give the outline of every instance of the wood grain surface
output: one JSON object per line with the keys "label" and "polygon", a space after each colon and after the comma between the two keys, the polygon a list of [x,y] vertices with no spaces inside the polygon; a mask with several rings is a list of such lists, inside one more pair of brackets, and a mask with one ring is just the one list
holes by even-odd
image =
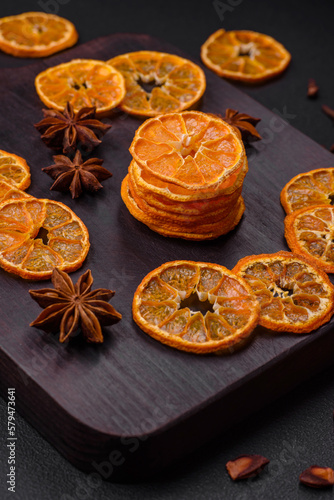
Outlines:
{"label": "wood grain surface", "polygon": [[52,163],[52,152],[43,143],[33,125],[41,119],[43,106],[34,90],[34,78],[42,69],[76,58],[108,59],[124,52],[147,49],[174,53],[187,57],[175,47],[145,35],[117,34],[95,40],[38,63],[21,68],[2,70],[0,82],[0,148],[24,157],[31,167],[32,183],[28,191],[33,196],[58,200],[68,205],[87,224],[92,246],[82,269],[71,275],[74,280],[86,269],[92,269],[95,287],[106,287],[117,291],[111,303],[124,315],[121,323],[104,329],[105,343],[97,346],[85,344],[79,337],[67,345],[58,344],[57,338],[27,326],[41,310],[30,298],[28,290],[44,287],[45,283],[30,283],[0,270],[0,390],[4,396],[8,387],[16,387],[17,409],[70,461],[82,470],[99,472],[107,480],[131,480],[149,474],[194,449],[328,364],[334,355],[333,321],[309,335],[274,334],[259,328],[250,343],[241,350],[221,356],[214,355],[198,356],[174,350],[157,342],[141,331],[132,320],[131,307],[133,294],[140,281],[149,271],[170,260],[183,259],[213,262],[232,268],[240,258],[251,254],[275,252],[287,248],[284,238],[284,213],[279,201],[279,193],[286,182],[297,173],[320,167],[334,167],[333,155],[293,128],[282,118],[291,119],[278,94],[275,114],[206,69],[207,89],[198,110],[223,114],[227,106],[261,118],[259,129],[264,139],[247,148],[250,168],[245,180],[243,194],[247,210],[235,231],[214,241],[197,243],[163,237],[153,232],[130,215],[120,197],[120,187],[131,158],[128,149],[140,120],[116,110],[111,118],[105,121],[113,126],[94,153],[114,175],[96,195],[85,194],[75,201],[69,194],[50,192],[51,179],[40,170]]}

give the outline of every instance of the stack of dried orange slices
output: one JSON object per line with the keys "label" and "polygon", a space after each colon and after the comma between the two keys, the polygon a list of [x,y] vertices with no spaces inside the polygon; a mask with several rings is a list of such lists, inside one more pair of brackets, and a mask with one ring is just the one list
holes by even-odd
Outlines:
{"label": "stack of dried orange slices", "polygon": [[245,208],[241,194],[243,181],[248,169],[246,154],[237,130],[217,116],[196,111],[185,111],[178,113],[170,113],[149,119],[138,128],[130,148],[133,157],[128,174],[123,181],[121,195],[127,207],[133,216],[155,231],[165,236],[196,240],[213,239],[232,230],[240,220]]}
{"label": "stack of dried orange slices", "polygon": [[285,219],[285,237],[291,250],[305,256],[317,266],[328,273],[334,273],[334,208],[331,203],[334,197],[334,168],[321,168],[300,174],[291,179],[283,189],[281,193],[281,202],[288,215]]}

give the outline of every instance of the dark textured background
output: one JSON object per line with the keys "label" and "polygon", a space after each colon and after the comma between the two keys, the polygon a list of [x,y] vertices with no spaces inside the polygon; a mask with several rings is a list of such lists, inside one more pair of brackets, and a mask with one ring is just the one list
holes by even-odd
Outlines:
{"label": "dark textured background", "polygon": [[[329,369],[231,431],[149,482],[131,485],[96,483],[70,465],[22,419],[17,416],[18,437],[17,456],[18,477],[15,498],[24,500],[145,499],[234,499],[238,500],[259,499],[284,499],[333,498],[333,491],[314,491],[298,485],[298,473],[313,463],[334,467],[333,437],[334,381],[333,369]],[[334,77],[333,53],[334,43],[333,19],[334,5],[332,0],[318,2],[247,0],[221,0],[225,7],[224,20],[220,19],[211,1],[125,1],[45,0],[33,1],[23,0],[0,6],[0,17],[29,10],[58,9],[58,14],[68,18],[77,25],[81,43],[103,35],[118,32],[148,33],[169,41],[194,57],[198,57],[199,47],[210,33],[221,27],[228,29],[251,29],[272,35],[282,42],[292,54],[292,65],[282,77],[261,87],[243,87],[244,91],[272,110],[276,110],[287,117],[291,124],[328,148],[334,141],[333,125],[321,111],[320,105],[324,103],[334,107],[333,81]],[[272,460],[269,468],[259,478],[236,484],[232,483],[224,470],[226,461],[242,453],[260,453]],[[0,498],[12,498],[6,491],[5,479],[7,453],[3,439],[0,466],[1,473]],[[305,98],[308,77],[315,77],[320,87],[319,99],[312,101]],[[0,67],[20,66],[31,62],[0,54]],[[1,400],[1,421],[2,437],[6,436],[6,406]]]}

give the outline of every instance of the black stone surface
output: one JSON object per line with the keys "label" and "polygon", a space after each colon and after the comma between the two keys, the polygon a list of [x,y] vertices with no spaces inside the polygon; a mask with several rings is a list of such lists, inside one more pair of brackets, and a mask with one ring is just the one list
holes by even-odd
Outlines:
{"label": "black stone surface", "polygon": [[[20,500],[149,499],[285,499],[333,498],[333,491],[314,491],[298,485],[298,474],[311,464],[334,466],[333,438],[334,376],[332,367],[303,385],[203,448],[172,468],[146,482],[128,485],[106,483],[80,472],[70,465],[17,414],[17,482],[15,494],[7,492],[6,480],[7,466],[6,430],[7,419],[5,402],[1,401],[0,420],[2,443],[0,458],[0,498],[15,498]],[[60,0],[39,1],[22,0],[0,5],[0,17],[29,10],[54,11],[76,23],[81,43],[113,32],[129,32],[146,33],[160,37],[196,57],[200,46],[210,33],[221,27],[228,29],[251,29],[272,35],[285,45],[292,54],[292,63],[287,73],[280,78],[260,87],[239,87],[270,109],[283,114],[291,124],[327,148],[334,142],[333,123],[321,112],[321,103],[334,107],[333,79],[334,75],[333,55],[334,43],[333,19],[334,5],[330,0],[318,2],[247,0],[196,1],[108,1]],[[233,484],[225,472],[225,462],[243,453],[259,453],[271,459],[269,466],[259,478]],[[318,99],[310,101],[306,97],[307,80],[311,77],[315,78],[320,88]],[[0,67],[22,66],[31,62],[0,54]],[[216,10],[218,4],[225,12],[221,19]]]}

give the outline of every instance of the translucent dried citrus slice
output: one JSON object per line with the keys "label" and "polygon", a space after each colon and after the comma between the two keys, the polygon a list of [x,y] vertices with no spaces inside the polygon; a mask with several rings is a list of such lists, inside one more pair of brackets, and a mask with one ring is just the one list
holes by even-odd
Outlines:
{"label": "translucent dried citrus slice", "polygon": [[285,235],[288,245],[292,251],[304,255],[316,265],[328,273],[334,273],[334,207],[326,205],[316,205],[297,210],[285,218]]}
{"label": "translucent dried citrus slice", "polygon": [[131,194],[140,208],[142,203],[143,204],[156,213],[159,211],[163,211],[165,216],[194,216],[194,220],[198,220],[196,216],[209,217],[213,214],[226,213],[230,212],[233,207],[240,197],[242,190],[242,185],[231,194],[224,196],[190,202],[177,203],[161,196],[155,196],[150,193],[144,191],[137,185],[129,171],[128,178],[128,183]]}
{"label": "translucent dried citrus slice", "polygon": [[18,57],[43,57],[47,56],[74,45],[78,39],[78,34],[73,24],[68,20],[56,15],[39,12],[28,12],[17,15],[6,17],[0,19],[0,49],[8,53]]}
{"label": "translucent dried citrus slice", "polygon": [[246,30],[236,31],[227,31],[220,29],[211,35],[206,41],[201,48],[201,58],[205,65],[221,76],[232,79],[250,83],[259,83],[278,75],[285,70],[291,60],[291,56],[284,46],[268,35]]}
{"label": "translucent dried citrus slice", "polygon": [[226,179],[244,164],[246,157],[243,144],[234,128],[218,117],[197,111],[185,111],[181,113],[171,113],[148,119],[137,130],[130,148],[131,153],[136,162],[140,164],[143,169],[166,182],[172,183],[190,190],[200,190],[219,185],[222,181]]}
{"label": "translucent dried citrus slice", "polygon": [[300,334],[308,333],[329,321],[333,313],[334,288],[325,273],[313,265],[311,261],[300,255],[296,255],[292,253],[283,251],[273,254],[254,255],[241,259],[232,271],[245,279],[251,287],[261,306],[261,312],[259,324],[271,330],[291,332]]}
{"label": "translucent dried citrus slice", "polygon": [[244,212],[245,208],[244,202],[241,196],[238,199],[227,215],[221,218],[214,219],[214,221],[206,220],[203,217],[204,222],[198,223],[194,218],[185,223],[180,219],[179,223],[169,221],[167,217],[163,217],[157,214],[151,215],[147,212],[142,210],[138,205],[132,195],[128,183],[128,176],[122,181],[121,194],[123,200],[131,214],[138,220],[142,222],[156,232],[165,236],[194,240],[203,240],[216,238],[231,231],[239,222]]}
{"label": "translucent dried citrus slice", "polygon": [[124,97],[125,93],[125,86],[123,76],[110,65],[102,61],[86,59],[77,59],[47,69],[36,76],[35,83],[36,90],[42,102],[50,108],[54,108],[58,110],[63,110],[69,101],[76,111],[85,106],[94,106],[98,115],[105,113],[118,105]]}
{"label": "translucent dried citrus slice", "polygon": [[179,202],[183,206],[187,203],[191,204],[203,202],[203,206],[210,198],[210,203],[213,203],[213,199],[228,196],[234,193],[237,189],[241,187],[248,169],[247,159],[244,163],[233,173],[216,186],[205,189],[199,190],[186,189],[175,184],[166,182],[155,176],[151,173],[147,173],[140,165],[133,160],[129,167],[129,175],[139,191],[145,193],[145,197],[154,195],[157,200],[161,202],[173,205],[175,207]]}
{"label": "translucent dried citrus slice", "polygon": [[165,344],[178,349],[199,354],[206,353],[228,349],[246,339],[252,332],[257,324],[259,315],[259,305],[249,286],[245,281],[220,265],[208,263],[187,261],[172,261],[164,264],[147,275],[138,287],[135,293],[133,303],[133,317],[140,328],[154,338]]}
{"label": "translucent dried citrus slice", "polygon": [[87,229],[81,220],[65,205],[59,202],[48,200],[29,198],[28,199],[12,200],[5,201],[0,204],[0,266],[7,271],[14,273],[26,279],[38,280],[47,279],[51,276],[54,267],[69,272],[76,270],[81,266],[89,250],[89,237]]}
{"label": "translucent dried citrus slice", "polygon": [[304,207],[322,204],[332,204],[334,197],[334,168],[321,168],[297,175],[286,184],[281,193],[281,202],[287,214]]}
{"label": "translucent dried citrus slice", "polygon": [[188,60],[175,55],[160,52],[148,51],[139,51],[120,55],[109,60],[108,63],[121,72],[124,77],[126,86],[126,95],[120,106],[126,113],[144,116],[154,116],[164,113],[182,111],[194,105],[204,93],[206,85],[205,75],[200,67]]}
{"label": "translucent dried citrus slice", "polygon": [[7,182],[0,180],[0,203],[7,200],[11,199],[32,198],[34,198],[22,190],[16,188]]}
{"label": "translucent dried citrus slice", "polygon": [[0,150],[0,181],[4,181],[15,187],[19,189],[24,190],[28,188],[30,184],[30,170],[28,165],[26,161],[22,158],[14,154],[12,154],[2,150]]}

